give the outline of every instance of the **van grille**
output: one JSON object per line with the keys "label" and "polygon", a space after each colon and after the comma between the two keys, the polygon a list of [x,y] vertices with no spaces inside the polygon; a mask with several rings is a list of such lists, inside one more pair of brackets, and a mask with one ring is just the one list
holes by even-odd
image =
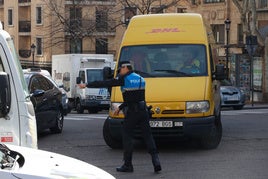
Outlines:
{"label": "van grille", "polygon": [[184,114],[184,110],[165,110],[161,112],[163,113],[161,114]]}

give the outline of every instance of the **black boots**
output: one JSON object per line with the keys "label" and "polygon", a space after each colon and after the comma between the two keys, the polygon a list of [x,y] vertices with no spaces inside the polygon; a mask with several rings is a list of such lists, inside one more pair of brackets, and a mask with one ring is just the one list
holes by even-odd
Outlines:
{"label": "black boots", "polygon": [[124,164],[120,167],[117,167],[116,170],[118,172],[133,172],[134,171],[133,166],[132,164],[127,164],[129,165]]}
{"label": "black boots", "polygon": [[154,168],[154,172],[156,172],[156,173],[160,171],[161,171],[161,166],[159,158],[157,153],[151,155],[152,157],[152,161]]}
{"label": "black boots", "polygon": [[133,170],[132,159],[132,152],[124,152],[124,163],[121,167],[117,167],[116,170],[118,172],[133,172],[134,168]]}

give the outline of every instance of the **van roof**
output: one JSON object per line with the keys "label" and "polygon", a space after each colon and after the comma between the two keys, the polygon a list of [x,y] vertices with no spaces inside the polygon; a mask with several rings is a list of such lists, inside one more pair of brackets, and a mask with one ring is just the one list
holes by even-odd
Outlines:
{"label": "van roof", "polygon": [[131,20],[129,25],[126,31],[122,45],[130,45],[153,44],[159,43],[164,44],[162,43],[170,44],[179,43],[202,44],[207,43],[207,34],[203,22],[201,14],[191,13],[167,13],[165,14],[158,14],[142,15],[134,16]]}

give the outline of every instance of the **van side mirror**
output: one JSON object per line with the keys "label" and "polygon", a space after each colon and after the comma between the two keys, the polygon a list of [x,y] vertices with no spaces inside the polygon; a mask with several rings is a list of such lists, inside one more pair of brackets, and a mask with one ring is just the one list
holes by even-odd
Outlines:
{"label": "van side mirror", "polygon": [[103,70],[103,80],[111,79],[113,76],[112,69],[109,67],[104,67]]}
{"label": "van side mirror", "polygon": [[218,80],[222,80],[226,79],[225,69],[223,64],[217,64],[216,67],[216,69],[213,75],[213,79]]}
{"label": "van side mirror", "polygon": [[0,117],[4,117],[9,113],[11,105],[11,95],[10,82],[8,74],[4,72],[0,72],[0,85],[1,83],[0,90]]}
{"label": "van side mirror", "polygon": [[77,77],[76,80],[76,84],[81,84],[81,80],[82,81],[81,77]]}

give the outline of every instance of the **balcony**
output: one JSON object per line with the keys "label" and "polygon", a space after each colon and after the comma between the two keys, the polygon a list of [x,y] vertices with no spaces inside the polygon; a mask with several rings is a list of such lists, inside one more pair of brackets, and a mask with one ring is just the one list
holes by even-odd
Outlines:
{"label": "balcony", "polygon": [[20,49],[19,52],[19,56],[23,58],[29,58],[31,55],[31,50],[24,50]]}
{"label": "balcony", "polygon": [[95,20],[72,20],[66,25],[65,30],[68,35],[70,32],[71,31],[80,32],[84,34],[94,35],[98,34],[107,35],[115,35],[116,28],[116,24],[115,20],[111,20],[105,21],[96,22]]}
{"label": "balcony", "polygon": [[72,0],[65,0],[65,5],[73,5],[79,3],[81,5],[86,5],[84,6],[91,5],[104,5],[111,6],[116,5],[116,0],[96,0],[84,1],[78,0],[80,1],[75,1],[75,2]]}
{"label": "balcony", "polygon": [[30,0],[18,0],[19,3],[30,3],[32,1]]}
{"label": "balcony", "polygon": [[31,4],[31,0],[18,0],[19,6],[30,6]]}
{"label": "balcony", "polygon": [[25,21],[19,21],[19,32],[31,32],[31,21],[23,20]]}

